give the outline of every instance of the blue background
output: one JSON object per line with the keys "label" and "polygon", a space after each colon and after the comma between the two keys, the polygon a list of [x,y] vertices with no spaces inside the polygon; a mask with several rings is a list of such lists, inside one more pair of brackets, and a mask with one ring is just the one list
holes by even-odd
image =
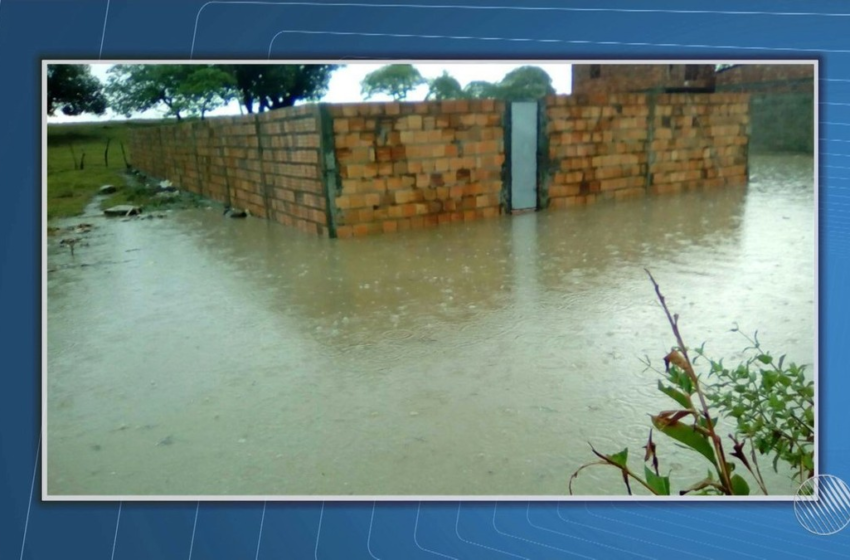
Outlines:
{"label": "blue background", "polygon": [[[641,0],[593,2],[534,0],[534,6],[558,6],[560,11],[353,6],[297,5],[251,2],[210,3],[198,14],[205,1],[93,0],[66,1],[0,0],[0,182],[5,204],[0,226],[0,356],[0,558],[195,558],[617,558],[819,558],[850,557],[850,529],[829,538],[810,535],[797,523],[791,503],[455,503],[201,503],[44,503],[40,501],[40,270],[41,115],[40,62],[42,58],[262,58],[353,57],[574,59],[673,58],[817,58],[820,62],[820,471],[850,480],[847,399],[850,392],[846,361],[850,217],[850,4],[826,0],[813,2],[755,0],[714,2]],[[304,30],[337,34],[279,33]],[[399,37],[366,36],[362,33],[404,35]],[[486,5],[477,0],[464,0],[467,6]]]}

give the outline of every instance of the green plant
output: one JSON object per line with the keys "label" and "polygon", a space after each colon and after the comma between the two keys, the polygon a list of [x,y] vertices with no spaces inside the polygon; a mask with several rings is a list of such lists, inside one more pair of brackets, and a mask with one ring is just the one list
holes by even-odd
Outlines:
{"label": "green plant", "polygon": [[[778,360],[762,350],[756,336],[749,340],[750,345],[745,351],[749,357],[737,367],[729,369],[707,357],[702,346],[695,351],[696,357],[710,363],[709,376],[718,379],[714,384],[705,383],[696,372],[679,330],[678,315],[671,314],[657,282],[647,269],[657,297],[666,315],[677,343],[664,359],[665,366],[657,388],[679,406],[651,416],[652,427],[645,447],[643,474],[635,473],[628,465],[628,448],[614,454],[604,454],[591,447],[598,460],[580,466],[569,479],[569,492],[573,493],[572,484],[583,469],[598,465],[612,467],[620,471],[628,493],[632,493],[630,481],[635,481],[655,495],[670,495],[672,491],[670,475],[661,476],[653,435],[655,429],[706,459],[711,467],[706,477],[679,491],[680,495],[692,493],[704,495],[747,495],[751,492],[746,479],[734,471],[739,463],[749,471],[764,494],[768,494],[757,460],[756,451],[763,455],[774,453],[774,470],[781,459],[797,470],[802,482],[804,474],[813,475],[814,409],[814,383],[805,379],[805,369],[792,363],[784,369],[784,356]],[[720,417],[735,419],[735,434],[726,434],[733,444],[729,453],[717,431]],[[744,448],[749,445],[749,459]]]}
{"label": "green plant", "polygon": [[[732,369],[724,367],[722,361],[714,361],[706,356],[702,347],[696,350],[697,357],[707,360],[710,366],[709,375],[717,379],[707,396],[711,402],[724,416],[736,419],[736,433],[732,437],[737,447],[741,441],[747,442],[762,455],[773,455],[773,469],[777,470],[779,460],[791,466],[800,483],[814,475],[814,381],[807,379],[805,366],[799,366],[792,362],[786,365],[784,355],[777,359],[762,349],[756,331],[752,339],[741,333],[751,345],[744,350],[747,360]],[[733,331],[740,332],[737,327]]]}

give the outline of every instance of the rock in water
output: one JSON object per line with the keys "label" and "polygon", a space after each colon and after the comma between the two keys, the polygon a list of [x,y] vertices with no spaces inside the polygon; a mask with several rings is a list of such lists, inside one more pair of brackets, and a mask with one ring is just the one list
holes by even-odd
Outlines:
{"label": "rock in water", "polygon": [[104,185],[100,187],[99,192],[102,195],[115,193],[117,191],[117,187],[113,185]]}
{"label": "rock in water", "polygon": [[120,217],[140,214],[142,212],[142,208],[138,206],[128,205],[117,205],[104,210],[104,214],[107,216],[116,216]]}
{"label": "rock in water", "polygon": [[244,218],[248,215],[246,210],[235,208],[231,208],[228,212],[231,218]]}

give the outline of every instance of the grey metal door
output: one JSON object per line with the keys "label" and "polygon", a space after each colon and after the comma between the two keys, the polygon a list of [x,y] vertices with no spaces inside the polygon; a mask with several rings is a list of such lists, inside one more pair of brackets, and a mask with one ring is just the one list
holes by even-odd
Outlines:
{"label": "grey metal door", "polygon": [[512,210],[537,209],[537,175],[538,107],[537,102],[512,102],[511,107],[511,206]]}

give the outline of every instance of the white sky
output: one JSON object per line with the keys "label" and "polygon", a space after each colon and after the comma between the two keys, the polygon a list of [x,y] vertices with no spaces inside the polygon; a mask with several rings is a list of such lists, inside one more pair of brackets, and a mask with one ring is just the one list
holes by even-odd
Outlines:
{"label": "white sky", "polygon": [[[547,72],[552,79],[553,86],[558,94],[571,94],[571,65],[567,63],[493,63],[476,61],[465,63],[420,63],[414,65],[426,79],[436,78],[446,71],[464,86],[473,81],[498,82],[510,71],[521,66],[530,65],[538,66]],[[364,101],[361,97],[361,82],[367,74],[392,62],[384,61],[377,63],[346,62],[347,66],[332,73],[327,95],[321,100],[328,102],[342,103]],[[113,114],[109,109],[104,116],[85,115],[70,117],[59,114],[53,117],[48,117],[48,123],[101,121],[112,120],[123,120],[122,116]],[[213,111],[208,115],[240,115],[240,105],[235,101],[228,105]],[[113,64],[91,64],[93,74],[105,84],[108,70]],[[428,86],[424,84],[407,95],[407,101],[422,101],[428,92]],[[148,111],[136,115],[132,118],[161,118],[162,111]],[[375,96],[368,101],[390,101],[390,96]]]}

